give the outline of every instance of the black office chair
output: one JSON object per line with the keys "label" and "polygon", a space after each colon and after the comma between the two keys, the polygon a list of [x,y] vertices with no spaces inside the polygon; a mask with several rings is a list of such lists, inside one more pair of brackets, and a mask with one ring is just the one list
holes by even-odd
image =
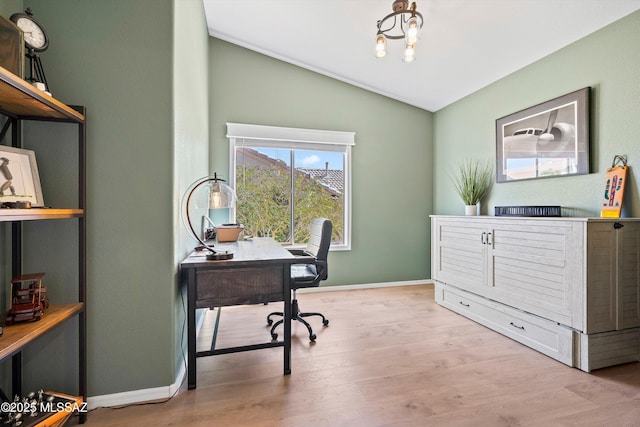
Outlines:
{"label": "black office chair", "polygon": [[[294,255],[311,256],[315,258],[313,263],[307,264],[292,264],[291,269],[292,313],[292,320],[297,320],[304,324],[308,330],[310,341],[315,341],[316,337],[309,323],[303,319],[310,316],[321,316],[324,327],[329,324],[329,320],[323,315],[315,312],[309,313],[300,312],[296,294],[297,289],[315,287],[319,286],[320,282],[327,279],[328,275],[328,267],[327,260],[332,231],[332,224],[330,220],[325,218],[315,218],[311,225],[310,236],[307,246],[304,250],[290,250]],[[284,316],[282,312],[274,312],[268,315],[267,320],[268,325],[273,325],[271,329],[271,335],[274,340],[279,336],[274,330],[283,322],[283,318],[273,324],[272,316]]]}

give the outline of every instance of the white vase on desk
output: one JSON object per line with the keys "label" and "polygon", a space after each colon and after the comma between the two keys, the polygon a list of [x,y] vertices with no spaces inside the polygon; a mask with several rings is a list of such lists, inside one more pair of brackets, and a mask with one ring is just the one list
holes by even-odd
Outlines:
{"label": "white vase on desk", "polygon": [[465,216],[477,216],[478,208],[477,204],[475,205],[465,205]]}

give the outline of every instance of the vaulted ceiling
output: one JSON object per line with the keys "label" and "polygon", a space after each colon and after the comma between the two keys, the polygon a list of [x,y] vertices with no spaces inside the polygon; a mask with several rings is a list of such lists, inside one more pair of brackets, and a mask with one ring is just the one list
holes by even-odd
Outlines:
{"label": "vaulted ceiling", "polygon": [[417,59],[412,63],[402,63],[403,41],[388,41],[388,56],[379,59],[373,56],[378,21],[391,12],[392,0],[203,0],[210,35],[253,50],[430,111],[436,111],[515,71],[532,63],[639,9],[640,0],[417,0],[417,9],[424,17],[424,25],[417,46]]}

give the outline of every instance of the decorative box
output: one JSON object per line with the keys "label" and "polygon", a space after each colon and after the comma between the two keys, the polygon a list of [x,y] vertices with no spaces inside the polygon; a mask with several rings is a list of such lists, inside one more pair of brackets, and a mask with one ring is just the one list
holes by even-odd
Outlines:
{"label": "decorative box", "polygon": [[218,242],[233,242],[237,241],[240,234],[244,229],[244,226],[241,224],[224,224],[215,227]]}

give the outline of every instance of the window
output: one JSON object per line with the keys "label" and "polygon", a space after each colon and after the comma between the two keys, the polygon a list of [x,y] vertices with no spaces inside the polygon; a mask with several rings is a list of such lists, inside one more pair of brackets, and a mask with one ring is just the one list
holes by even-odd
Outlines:
{"label": "window", "polygon": [[230,142],[230,184],[236,191],[238,199],[235,215],[236,221],[244,224],[246,233],[258,237],[272,237],[285,245],[302,246],[307,242],[312,219],[316,217],[327,217],[333,222],[332,249],[350,249],[351,201],[351,148],[354,144],[355,133],[289,128],[231,123],[227,123],[227,136]]}

